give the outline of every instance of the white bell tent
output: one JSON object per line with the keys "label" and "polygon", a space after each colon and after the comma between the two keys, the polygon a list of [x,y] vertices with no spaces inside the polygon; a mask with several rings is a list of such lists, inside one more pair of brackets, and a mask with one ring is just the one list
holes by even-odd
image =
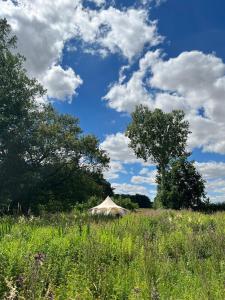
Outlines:
{"label": "white bell tent", "polygon": [[126,209],[120,206],[119,206],[113,202],[109,196],[102,202],[102,203],[97,206],[94,207],[90,209],[90,213],[94,215],[94,214],[111,215],[118,215],[122,216],[128,213],[129,211]]}

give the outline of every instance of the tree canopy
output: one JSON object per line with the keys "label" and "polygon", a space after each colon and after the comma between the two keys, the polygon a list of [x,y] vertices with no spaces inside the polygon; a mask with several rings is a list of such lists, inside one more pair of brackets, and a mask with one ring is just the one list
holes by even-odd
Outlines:
{"label": "tree canopy", "polygon": [[166,169],[171,159],[177,158],[186,154],[186,144],[189,131],[189,123],[184,118],[184,112],[179,110],[175,110],[169,113],[166,113],[159,109],[155,109],[154,111],[149,110],[146,106],[141,105],[136,107],[136,109],[132,114],[132,120],[127,129],[126,134],[130,140],[129,146],[133,149],[137,157],[144,159],[144,161],[150,160],[157,164],[158,171],[161,176],[161,185],[163,185]]}
{"label": "tree canopy", "polygon": [[111,190],[110,185],[103,178],[102,171],[108,165],[109,159],[104,151],[99,148],[99,142],[94,135],[83,135],[77,119],[69,115],[58,114],[50,104],[41,104],[36,100],[44,96],[45,91],[36,79],[30,79],[23,66],[25,58],[15,52],[16,44],[16,37],[11,34],[10,27],[4,18],[0,23],[0,142],[0,209],[3,211],[7,210],[11,211],[18,207],[26,213],[31,209],[38,212],[38,206],[55,206],[59,208],[66,209],[92,195],[104,195],[105,191]]}

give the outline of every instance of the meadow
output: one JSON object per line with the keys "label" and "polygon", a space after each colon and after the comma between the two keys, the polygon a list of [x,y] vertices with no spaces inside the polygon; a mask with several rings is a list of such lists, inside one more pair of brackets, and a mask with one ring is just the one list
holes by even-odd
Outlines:
{"label": "meadow", "polygon": [[0,299],[27,299],[31,300],[48,299],[72,300],[111,299],[128,300],[141,299],[168,299],[183,300],[200,299],[225,300],[225,213],[206,215],[197,212],[181,211],[165,211],[143,210],[118,219],[91,218],[85,215],[74,212],[67,214],[59,214],[37,218],[23,218],[1,217],[0,222]]}

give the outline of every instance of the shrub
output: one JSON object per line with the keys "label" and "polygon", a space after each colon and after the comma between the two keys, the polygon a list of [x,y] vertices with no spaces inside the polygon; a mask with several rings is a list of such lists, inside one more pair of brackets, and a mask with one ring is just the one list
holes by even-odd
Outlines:
{"label": "shrub", "polygon": [[127,198],[120,197],[116,198],[113,198],[113,201],[118,205],[122,207],[132,211],[138,208],[139,207],[137,203],[132,202],[130,198]]}

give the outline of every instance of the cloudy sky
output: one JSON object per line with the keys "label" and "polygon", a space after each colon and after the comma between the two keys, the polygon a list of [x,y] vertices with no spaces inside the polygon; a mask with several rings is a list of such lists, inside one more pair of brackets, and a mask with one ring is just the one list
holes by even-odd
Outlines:
{"label": "cloudy sky", "polygon": [[111,169],[104,174],[119,193],[143,193],[153,198],[155,194],[155,166],[137,159],[128,147],[128,139],[123,135],[130,118],[130,114],[138,103],[146,104],[150,109],[160,108],[167,112],[176,109],[183,109],[190,124],[192,133],[189,138],[188,146],[193,152],[192,157],[196,162],[197,167],[207,181],[207,190],[212,202],[225,201],[225,20],[224,16],[225,6],[224,0],[108,0],[5,0],[0,0],[0,17],[6,17],[18,39],[19,52],[27,58],[26,67],[29,74],[39,79],[48,91],[45,101],[51,101],[59,112],[72,114],[80,119],[80,124],[85,133],[92,133],[98,136],[102,146],[111,156]]}

